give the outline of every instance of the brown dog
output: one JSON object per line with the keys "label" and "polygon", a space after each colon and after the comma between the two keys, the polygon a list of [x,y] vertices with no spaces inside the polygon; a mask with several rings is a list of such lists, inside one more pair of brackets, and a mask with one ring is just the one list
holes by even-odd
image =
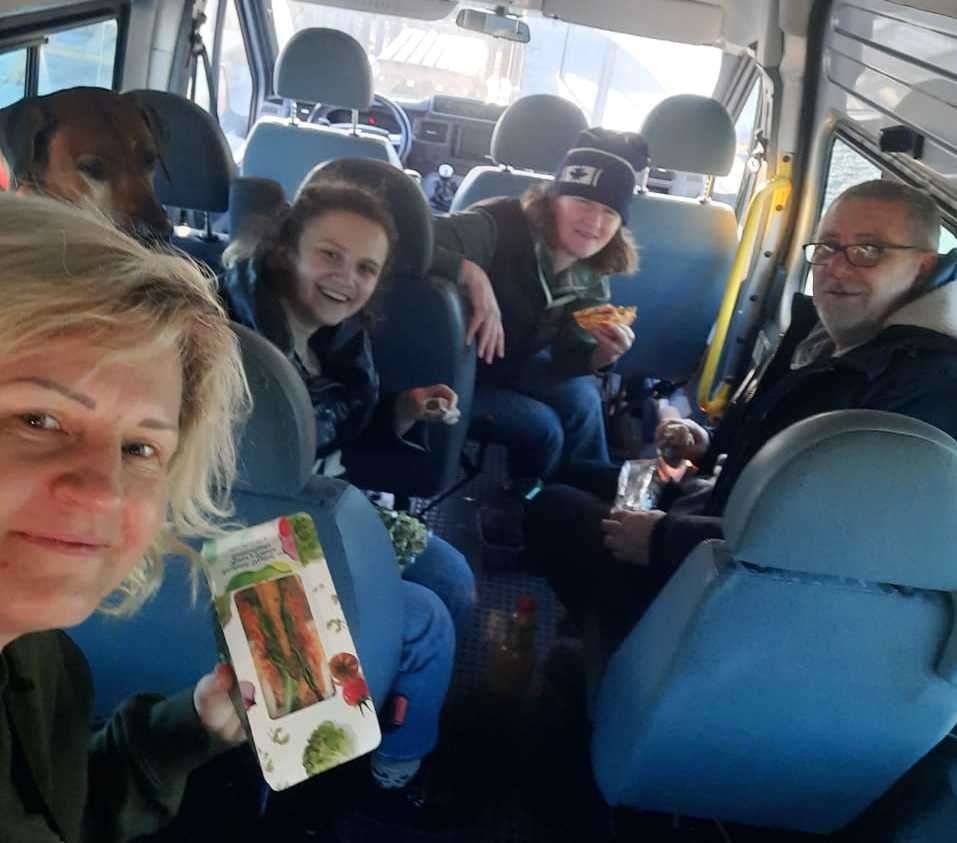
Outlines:
{"label": "brown dog", "polygon": [[164,210],[154,195],[153,178],[156,166],[161,163],[160,150],[165,134],[154,110],[142,105],[133,94],[117,94],[106,89],[91,87],[75,87],[43,96],[25,98],[0,111],[0,152],[5,160],[9,176],[9,188],[29,192],[44,192],[71,202],[85,197],[123,226],[142,236],[166,239],[172,230]]}

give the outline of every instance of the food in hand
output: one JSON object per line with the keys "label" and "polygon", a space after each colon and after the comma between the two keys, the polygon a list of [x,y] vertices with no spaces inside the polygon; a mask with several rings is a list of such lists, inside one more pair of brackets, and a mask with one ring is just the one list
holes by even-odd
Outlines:
{"label": "food in hand", "polygon": [[456,408],[451,408],[447,399],[437,397],[433,397],[426,400],[424,405],[426,419],[440,421],[446,424],[453,425],[457,423],[461,417],[460,411]]}
{"label": "food in hand", "polygon": [[687,425],[678,420],[665,422],[659,434],[658,450],[661,456],[670,467],[677,467],[683,465],[685,461],[685,454],[694,444],[694,437]]}
{"label": "food in hand", "polygon": [[580,327],[587,331],[591,331],[600,326],[609,325],[617,325],[630,326],[637,319],[637,311],[635,306],[615,306],[609,303],[573,311],[572,315]]}
{"label": "food in hand", "polygon": [[269,717],[273,720],[332,696],[333,688],[327,677],[326,659],[299,576],[292,575],[260,583],[235,593],[236,606],[253,658]]}

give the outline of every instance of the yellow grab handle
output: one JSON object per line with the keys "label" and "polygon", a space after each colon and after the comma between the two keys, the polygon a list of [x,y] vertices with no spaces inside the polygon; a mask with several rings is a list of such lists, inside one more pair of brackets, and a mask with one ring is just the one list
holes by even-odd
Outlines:
{"label": "yellow grab handle", "polygon": [[720,384],[717,393],[713,394],[715,377],[741,286],[745,282],[750,265],[753,251],[762,236],[758,229],[768,206],[783,207],[790,195],[791,184],[790,177],[778,176],[767,184],[751,198],[745,216],[745,224],[725,288],[698,387],[698,403],[703,412],[710,418],[716,419],[722,415],[729,401],[730,387],[727,383]]}

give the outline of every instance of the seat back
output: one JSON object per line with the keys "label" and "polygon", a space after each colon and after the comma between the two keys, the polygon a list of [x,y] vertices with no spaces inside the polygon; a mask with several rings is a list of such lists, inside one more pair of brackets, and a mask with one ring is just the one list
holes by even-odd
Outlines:
{"label": "seat back", "polygon": [[491,141],[491,156],[496,166],[483,165],[470,170],[459,186],[450,208],[451,212],[461,211],[481,200],[501,196],[519,196],[532,186],[550,180],[565,155],[574,145],[580,133],[588,127],[586,117],[578,106],[560,97],[548,93],[521,97],[504,111],[497,122]]}
{"label": "seat back", "polygon": [[132,92],[143,105],[157,115],[163,128],[161,150],[161,166],[157,167],[154,185],[158,200],[166,207],[199,212],[205,216],[205,226],[186,233],[174,232],[173,243],[188,254],[206,263],[215,272],[221,271],[221,258],[227,239],[212,232],[211,217],[228,211],[230,185],[236,170],[230,147],[218,123],[208,112],[184,97],[163,91],[144,89]]}
{"label": "seat back", "polygon": [[[639,248],[639,272],[613,277],[611,285],[612,302],[637,307],[636,341],[616,366],[627,379],[649,377],[683,382],[691,376],[705,348],[737,246],[738,232],[734,211],[728,206],[706,198],[696,199],[643,192],[633,198],[629,228]],[[734,161],[735,139],[733,123],[725,108],[711,98],[681,94],[664,100],[647,115],[641,132],[648,143],[653,167],[714,175],[726,175]]]}
{"label": "seat back", "polygon": [[957,720],[957,643],[951,594],[957,587],[957,569],[951,564],[957,533],[952,501],[957,500],[957,443],[930,425],[903,416],[873,411],[843,411],[808,418],[777,435],[756,455],[735,485],[724,516],[725,540],[702,543],[684,562],[610,661],[595,703],[592,756],[596,780],[609,804],[810,832],[830,833],[855,817],[949,732]]}
{"label": "seat back", "polygon": [[293,101],[293,116],[289,118],[263,117],[257,120],[248,138],[242,161],[242,175],[270,178],[281,184],[287,197],[293,197],[305,176],[318,163],[344,157],[371,158],[401,166],[398,156],[391,144],[384,138],[329,127],[298,122],[295,117],[295,103],[320,103],[358,111],[369,107],[373,99],[372,69],[366,52],[352,36],[340,31],[323,28],[308,28],[299,31],[289,40],[277,59],[275,73],[275,91],[279,96]]}
{"label": "seat back", "polygon": [[[405,173],[385,163],[366,159],[344,159],[320,165],[307,179],[337,178],[364,185],[383,193],[396,221],[399,236],[391,277],[383,281],[390,285],[381,320],[372,331],[373,351],[384,395],[393,395],[412,387],[444,383],[456,390],[463,419],[469,418],[474,387],[475,360],[474,349],[466,347],[466,311],[460,295],[454,285],[427,278],[433,251],[432,213],[420,188]],[[343,456],[352,481],[361,487],[389,491],[402,496],[430,497],[455,483],[467,431],[465,422],[453,426],[429,425],[427,451],[396,446],[374,450],[363,447],[348,448]]]}
{"label": "seat back", "polygon": [[[315,451],[315,430],[308,392],[291,363],[267,341],[242,326],[235,326],[255,407],[244,427],[239,444],[240,469],[233,495],[236,519],[252,525],[286,514],[305,511],[314,519],[345,617],[349,623],[374,701],[383,704],[398,667],[403,616],[399,571],[388,534],[368,500],[356,489],[340,481],[312,477],[311,468]],[[96,716],[106,716],[124,698],[141,691],[170,693],[192,684],[215,664],[217,657],[206,583],[200,581],[196,603],[191,603],[189,569],[183,560],[170,560],[165,581],[156,595],[130,620],[97,615],[70,631],[91,663],[96,691]]]}

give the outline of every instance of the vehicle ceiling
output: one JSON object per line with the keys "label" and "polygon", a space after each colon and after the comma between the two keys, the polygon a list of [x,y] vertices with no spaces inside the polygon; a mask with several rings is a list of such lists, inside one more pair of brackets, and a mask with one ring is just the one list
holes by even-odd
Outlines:
{"label": "vehicle ceiling", "polygon": [[[505,4],[477,0],[461,3],[450,0],[319,0],[320,4],[425,19],[437,19],[447,16],[457,6],[493,8],[504,5],[517,12],[526,11],[556,17],[569,22],[661,39],[719,46],[730,52],[735,52],[761,39],[763,33],[780,29],[794,34],[802,35],[814,0],[639,0],[518,0]],[[0,16],[89,4],[89,0],[0,0]]]}
{"label": "vehicle ceiling", "polygon": [[480,0],[458,3],[447,0],[317,0],[319,4],[427,19],[443,18],[455,5],[492,8],[505,5],[512,11],[538,13],[578,24],[666,40],[718,46],[733,52],[759,41],[769,25],[802,35],[814,0],[788,0],[779,18],[777,0],[586,0],[513,0],[507,4]]}

